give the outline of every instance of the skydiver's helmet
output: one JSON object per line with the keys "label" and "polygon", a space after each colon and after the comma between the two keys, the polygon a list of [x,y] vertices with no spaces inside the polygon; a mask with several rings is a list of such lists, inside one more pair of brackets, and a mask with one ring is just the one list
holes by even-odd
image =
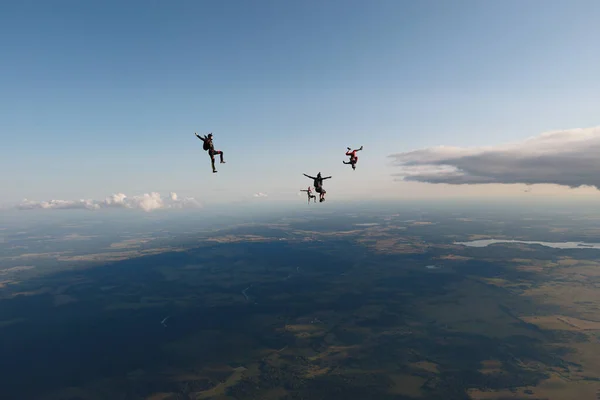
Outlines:
{"label": "skydiver's helmet", "polygon": [[317,178],[321,178],[321,174],[320,172],[317,174]]}
{"label": "skydiver's helmet", "polygon": [[210,133],[206,136],[210,139],[211,139],[213,135],[214,134]]}

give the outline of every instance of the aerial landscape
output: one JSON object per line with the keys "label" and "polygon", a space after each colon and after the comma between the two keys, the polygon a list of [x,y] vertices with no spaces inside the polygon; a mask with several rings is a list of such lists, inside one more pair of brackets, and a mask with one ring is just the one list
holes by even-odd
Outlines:
{"label": "aerial landscape", "polygon": [[[85,215],[50,234],[46,230],[4,231],[0,333],[3,355],[0,364],[5,381],[1,389],[4,398],[75,399],[124,398],[149,399],[365,399],[496,399],[500,398],[545,399],[596,398],[600,393],[600,366],[595,356],[600,350],[600,300],[598,296],[600,250],[584,247],[564,249],[535,244],[495,243],[484,248],[456,243],[485,239],[600,242],[600,231],[586,210],[559,215],[532,211],[525,220],[520,213],[499,209],[487,212],[461,208],[424,212],[414,206],[361,206],[362,213],[290,211],[288,216],[265,216],[261,223],[233,223],[209,233],[167,233],[178,221],[161,223],[161,231],[108,233],[121,222]],[[52,275],[42,271],[45,264],[55,266]],[[87,235],[92,230],[108,234],[91,238]],[[35,375],[36,385],[26,384]]]}

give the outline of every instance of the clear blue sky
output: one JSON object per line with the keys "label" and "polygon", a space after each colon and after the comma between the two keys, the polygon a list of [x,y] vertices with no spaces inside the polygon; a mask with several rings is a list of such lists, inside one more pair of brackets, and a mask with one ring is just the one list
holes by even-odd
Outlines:
{"label": "clear blue sky", "polygon": [[[343,0],[273,1],[29,1],[4,1],[0,6],[0,171],[0,201],[101,198],[119,191],[131,195],[154,191],[174,191],[201,199],[229,201],[258,192],[293,194],[311,183],[301,173],[334,175],[326,185],[327,191],[366,197],[371,183],[377,192],[401,183],[393,182],[386,155],[432,145],[484,145],[516,140],[546,131],[598,125],[600,117],[600,1],[537,0],[459,1]],[[209,160],[193,133],[214,132],[216,148],[224,150],[228,163],[212,175]],[[341,164],[346,146],[365,146],[356,172]]]}

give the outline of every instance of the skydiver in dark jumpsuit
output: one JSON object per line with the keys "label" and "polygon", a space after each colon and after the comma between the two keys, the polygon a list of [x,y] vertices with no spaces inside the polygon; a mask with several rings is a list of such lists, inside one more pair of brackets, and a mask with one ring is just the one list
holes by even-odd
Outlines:
{"label": "skydiver in dark jumpsuit", "polygon": [[204,147],[208,152],[211,159],[211,165],[214,173],[218,172],[215,166],[215,155],[220,155],[220,163],[225,163],[223,156],[223,152],[219,150],[215,150],[212,137],[212,133],[210,133],[204,137],[200,136],[195,132],[195,136],[204,142]]}
{"label": "skydiver in dark jumpsuit", "polygon": [[319,201],[321,202],[325,201],[325,197],[326,191],[323,187],[322,185],[324,180],[329,178],[330,180],[331,176],[323,178],[320,172],[319,172],[317,176],[318,177],[313,177],[306,174],[302,174],[311,179],[313,179],[313,186],[315,187],[315,191],[320,194],[320,198]]}

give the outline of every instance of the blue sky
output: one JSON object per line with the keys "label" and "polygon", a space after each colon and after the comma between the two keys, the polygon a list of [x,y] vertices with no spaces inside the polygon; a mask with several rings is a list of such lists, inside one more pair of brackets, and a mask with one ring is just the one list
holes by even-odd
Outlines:
{"label": "blue sky", "polygon": [[[436,145],[494,145],[523,139],[550,130],[581,128],[600,125],[600,54],[598,50],[600,1],[402,1],[398,0],[226,1],[12,1],[0,5],[0,136],[0,202],[15,202],[24,199],[101,199],[113,193],[136,194],[173,191],[208,202],[239,201],[261,191],[273,198],[291,196],[311,183],[301,173],[334,175],[326,184],[327,192],[355,198],[404,196],[408,191],[440,196],[470,189],[394,181],[388,155]],[[214,132],[216,147],[224,151],[227,162],[215,175],[195,133]],[[364,146],[356,172],[343,164],[345,148]]]}

